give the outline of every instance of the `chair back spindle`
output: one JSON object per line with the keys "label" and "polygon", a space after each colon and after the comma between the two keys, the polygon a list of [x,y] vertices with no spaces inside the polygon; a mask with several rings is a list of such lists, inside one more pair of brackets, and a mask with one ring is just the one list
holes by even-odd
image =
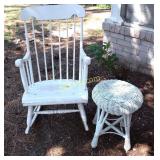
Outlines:
{"label": "chair back spindle", "polygon": [[47,66],[46,58],[45,45],[44,32],[44,26],[42,22],[42,32],[43,44],[43,48],[44,60],[45,70],[46,80],[48,80]]}
{"label": "chair back spindle", "polygon": [[35,34],[34,21],[32,18],[31,22],[32,20],[32,32],[34,40],[34,46],[36,55],[36,59],[38,72],[39,81],[41,81],[40,67],[39,62],[38,54],[37,49],[36,39]]}
{"label": "chair back spindle", "polygon": [[[81,50],[83,46],[83,20],[84,13],[82,13],[83,16],[77,16],[79,13],[70,16],[66,18],[54,18],[56,19],[48,18],[49,19],[35,17],[32,15],[30,19],[24,16],[26,20],[24,22],[27,51],[30,56],[35,55],[36,66],[36,67],[33,66],[34,70],[32,71],[33,60],[26,63],[25,67],[27,75],[27,80],[29,85],[34,83],[36,76],[32,73],[37,71],[38,75],[38,81],[53,79],[67,79],[78,80],[82,82],[82,69]],[[32,35],[33,41],[29,39],[29,35]],[[79,52],[77,49],[77,43],[79,43]],[[36,54],[31,54],[33,48],[35,53]],[[27,24],[29,29],[31,27],[31,33],[27,28]],[[76,63],[78,59],[79,59],[79,63]],[[44,63],[44,69],[42,64],[40,63]],[[41,74],[44,73],[44,76]],[[54,41],[59,40],[56,42]],[[34,14],[30,13],[28,14]],[[42,50],[39,49],[42,48]]]}
{"label": "chair back spindle", "polygon": [[[81,54],[81,51],[83,47],[83,18],[80,18],[80,27],[81,25],[80,30],[80,51],[79,51]],[[82,57],[81,59],[82,55],[80,54],[79,63],[79,81],[82,81],[82,59],[81,61]]]}
{"label": "chair back spindle", "polygon": [[53,46],[52,33],[52,22],[50,20],[50,34],[51,48],[51,56],[52,70],[52,75],[53,79],[55,79],[55,75],[54,66],[54,59],[53,50]]}
{"label": "chair back spindle", "polygon": [[68,20],[66,20],[66,26],[67,30],[66,28],[67,33],[65,34],[67,34],[66,43],[66,77],[68,80]]}
{"label": "chair back spindle", "polygon": [[59,69],[60,79],[62,79],[62,70],[61,57],[61,33],[60,28],[61,30],[61,26],[60,21],[58,26],[59,32]]}
{"label": "chair back spindle", "polygon": [[76,32],[75,34],[76,30],[76,27],[75,16],[74,14],[73,23],[73,31],[74,29],[73,38],[73,80],[75,80],[75,46],[76,34],[75,36]]}

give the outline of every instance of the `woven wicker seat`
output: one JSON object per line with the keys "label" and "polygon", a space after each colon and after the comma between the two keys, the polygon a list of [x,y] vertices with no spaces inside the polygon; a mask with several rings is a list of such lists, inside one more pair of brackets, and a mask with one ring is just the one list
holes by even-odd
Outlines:
{"label": "woven wicker seat", "polygon": [[[95,123],[96,121],[96,129],[94,137],[92,141],[92,146],[94,149],[97,145],[99,135],[105,134],[108,133],[112,133],[117,134],[125,138],[125,143],[124,148],[127,152],[130,148],[130,125],[132,113],[133,113],[141,107],[143,102],[143,96],[140,90],[135,86],[127,82],[119,80],[104,80],[95,86],[92,92],[92,96],[93,100],[97,106],[97,111],[93,121]],[[119,116],[115,121],[111,123],[107,120],[108,114],[111,114]],[[103,128],[105,123],[108,126],[105,128]],[[114,130],[114,132],[109,132],[110,129]],[[117,124],[120,124],[119,128],[117,128]]]}
{"label": "woven wicker seat", "polygon": [[129,114],[134,112],[141,107],[142,101],[143,103],[143,98],[142,94],[138,88],[131,84],[127,82],[119,80],[108,80],[106,81],[102,81],[98,84],[97,84],[93,90],[92,95],[93,100],[96,104],[107,112],[117,115]]}

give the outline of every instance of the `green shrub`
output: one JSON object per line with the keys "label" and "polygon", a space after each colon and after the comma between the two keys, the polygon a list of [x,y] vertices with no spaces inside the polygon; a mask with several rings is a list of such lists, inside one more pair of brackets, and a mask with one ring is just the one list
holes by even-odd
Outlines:
{"label": "green shrub", "polygon": [[116,63],[118,59],[116,55],[117,54],[113,54],[110,49],[110,42],[105,42],[105,44],[104,42],[102,46],[101,46],[97,44],[90,44],[92,45],[88,46],[88,49],[94,56],[98,62],[106,66],[109,71],[112,72],[115,68],[116,70]]}

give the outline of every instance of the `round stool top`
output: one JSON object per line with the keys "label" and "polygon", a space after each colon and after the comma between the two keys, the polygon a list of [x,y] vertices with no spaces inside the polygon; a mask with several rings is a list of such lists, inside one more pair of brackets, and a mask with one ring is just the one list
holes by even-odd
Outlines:
{"label": "round stool top", "polygon": [[135,86],[127,82],[119,80],[103,80],[95,86],[92,92],[92,98],[95,103],[96,103],[97,107],[99,107],[105,110],[106,112],[117,115],[129,114],[134,112],[141,107],[141,106],[143,102],[143,96],[140,90]]}

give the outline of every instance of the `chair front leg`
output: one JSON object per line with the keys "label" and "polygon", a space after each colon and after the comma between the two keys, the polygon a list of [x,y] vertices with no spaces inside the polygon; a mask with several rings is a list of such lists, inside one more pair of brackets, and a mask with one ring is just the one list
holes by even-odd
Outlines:
{"label": "chair front leg", "polygon": [[25,131],[25,134],[28,134],[30,128],[32,123],[33,111],[33,106],[28,106],[28,110],[27,119],[27,127]]}
{"label": "chair front leg", "polygon": [[85,130],[88,131],[89,129],[87,123],[87,119],[86,115],[83,104],[78,104],[78,109],[80,110],[80,114],[82,119],[82,121],[84,125]]}

